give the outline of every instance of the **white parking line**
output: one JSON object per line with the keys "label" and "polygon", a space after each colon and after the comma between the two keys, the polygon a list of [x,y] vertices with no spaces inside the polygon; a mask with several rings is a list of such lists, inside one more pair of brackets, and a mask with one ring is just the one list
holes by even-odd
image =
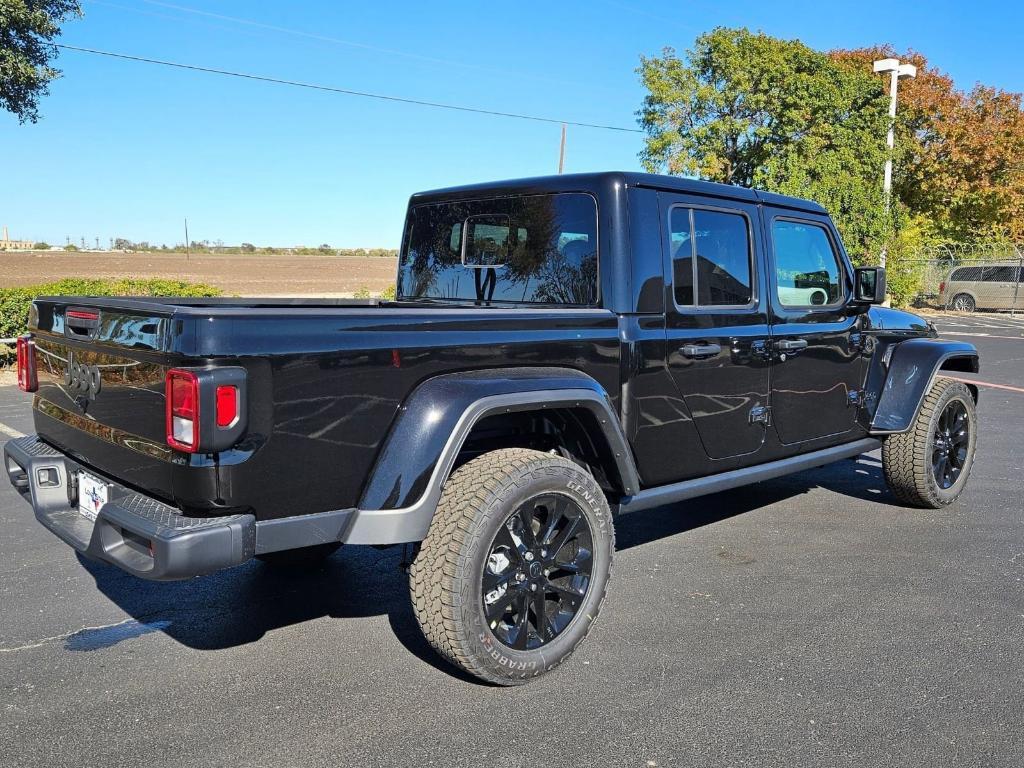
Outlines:
{"label": "white parking line", "polygon": [[7,425],[0,421],[0,433],[4,434],[12,438],[20,438],[25,436],[25,434]]}
{"label": "white parking line", "polygon": [[1009,336],[984,333],[974,333],[951,331],[945,331],[940,328],[940,335],[945,336],[955,336],[978,337],[998,339],[1007,339],[1019,341],[1024,340],[1024,334],[1017,336]]}
{"label": "white parking line", "polygon": [[965,317],[943,315],[934,317],[933,322],[940,327],[952,327],[974,329],[991,329],[1014,330],[1024,327],[1024,317],[1018,316],[986,317]]}

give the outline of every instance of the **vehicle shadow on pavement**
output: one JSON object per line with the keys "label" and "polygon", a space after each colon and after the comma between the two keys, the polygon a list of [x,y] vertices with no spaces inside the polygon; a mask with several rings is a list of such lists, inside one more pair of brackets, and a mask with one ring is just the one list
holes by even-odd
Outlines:
{"label": "vehicle shadow on pavement", "polygon": [[886,504],[897,503],[886,486],[880,460],[868,455],[862,455],[850,460],[843,460],[829,465],[760,483],[622,516],[616,520],[616,550],[621,551],[717,522],[808,493],[816,487],[860,500]]}
{"label": "vehicle shadow on pavement", "polygon": [[[435,654],[418,629],[408,597],[406,578],[400,567],[404,553],[401,545],[379,550],[367,547],[345,547],[319,564],[304,569],[275,567],[255,561],[201,578],[177,582],[152,582],[138,579],[113,566],[78,556],[84,567],[94,577],[98,589],[148,631],[160,631],[187,647],[199,650],[225,649],[258,641],[268,632],[324,617],[340,619],[386,615],[397,639],[408,651],[430,665],[468,681],[479,682],[447,665]],[[878,460],[863,455],[855,462],[847,461],[788,477],[618,518],[616,524],[617,550],[624,550],[790,499],[818,487],[860,499],[886,503],[890,502]],[[75,650],[90,650],[88,637]]]}
{"label": "vehicle shadow on pavement", "polygon": [[199,578],[176,582],[154,582],[138,579],[111,565],[78,556],[83,566],[94,578],[98,589],[142,626],[162,632],[189,648],[206,651],[235,647],[258,641],[268,632],[325,617],[341,619],[386,615],[398,641],[410,652],[430,665],[460,678],[473,679],[442,662],[419,631],[408,596],[406,577],[400,568],[404,551],[400,545],[381,550],[365,547],[345,547],[317,565],[304,568],[275,567],[257,561]]}

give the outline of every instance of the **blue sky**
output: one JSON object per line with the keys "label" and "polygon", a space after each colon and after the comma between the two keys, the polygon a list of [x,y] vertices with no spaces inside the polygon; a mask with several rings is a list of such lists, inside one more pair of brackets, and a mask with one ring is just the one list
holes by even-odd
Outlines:
{"label": "blue sky", "polygon": [[[182,218],[188,215],[191,238],[280,245],[328,243],[336,247],[397,247],[407,197],[417,190],[477,181],[553,173],[557,167],[559,125],[436,110],[64,52],[58,65],[65,73],[42,104],[40,123],[23,125],[0,112],[0,145],[5,179],[0,197],[0,223],[9,225],[12,237],[63,241],[120,236],[169,244],[182,241]],[[964,88],[978,82],[1024,92],[1024,67],[1016,60],[1024,42],[1024,10],[1006,2],[855,3],[682,0],[590,0],[583,2],[259,2],[183,0],[85,0],[85,17],[66,26],[63,43],[404,97],[632,128],[643,95],[634,71],[641,53],[654,54],[667,44],[684,51],[698,34],[718,25],[745,26],[823,49],[887,42],[919,50]],[[637,169],[642,134],[569,127],[565,170]]]}

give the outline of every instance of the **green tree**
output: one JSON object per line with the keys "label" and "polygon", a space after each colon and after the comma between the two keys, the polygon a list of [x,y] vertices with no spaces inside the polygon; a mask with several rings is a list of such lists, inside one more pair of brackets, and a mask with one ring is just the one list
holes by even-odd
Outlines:
{"label": "green tree", "polygon": [[830,209],[852,255],[859,261],[873,259],[894,233],[896,221],[885,210],[880,180],[885,154],[884,138],[887,125],[887,100],[881,80],[869,73],[856,71],[795,40],[782,40],[743,29],[717,28],[697,38],[694,46],[682,59],[669,47],[656,57],[642,57],[638,73],[648,93],[637,116],[648,135],[640,157],[646,169],[759,188],[816,200]]}
{"label": "green tree", "polygon": [[51,246],[47,242],[40,241],[33,244],[33,250],[49,250]]}
{"label": "green tree", "polygon": [[38,121],[38,99],[48,93],[48,85],[61,74],[51,63],[58,53],[52,42],[60,33],[62,24],[66,19],[83,15],[78,0],[0,0],[0,107],[14,114],[21,123]]}

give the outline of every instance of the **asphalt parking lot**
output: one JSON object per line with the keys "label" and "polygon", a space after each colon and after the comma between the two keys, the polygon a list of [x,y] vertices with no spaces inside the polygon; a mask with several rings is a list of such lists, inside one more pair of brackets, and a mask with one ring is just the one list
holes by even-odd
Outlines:
{"label": "asphalt parking lot", "polygon": [[[960,503],[939,512],[900,508],[886,490],[877,453],[763,484],[620,519],[615,576],[601,619],[579,652],[557,672],[520,689],[494,689],[457,675],[436,658],[419,635],[406,596],[399,549],[344,548],[317,571],[287,575],[255,563],[199,580],[163,585],[136,580],[111,567],[83,561],[33,520],[28,505],[4,482],[0,493],[0,764],[14,766],[256,765],[563,766],[1021,766],[1024,760],[1024,318],[980,315],[932,317],[941,330],[976,343],[983,355],[982,386],[980,448],[972,480]],[[10,386],[0,388],[0,426],[9,433],[32,431],[27,397]]]}

